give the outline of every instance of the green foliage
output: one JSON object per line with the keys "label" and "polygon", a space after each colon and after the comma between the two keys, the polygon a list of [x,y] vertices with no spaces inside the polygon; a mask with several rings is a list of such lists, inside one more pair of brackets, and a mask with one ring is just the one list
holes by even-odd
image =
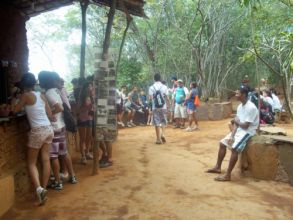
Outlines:
{"label": "green foliage", "polygon": [[[290,5],[291,0],[238,0],[239,4],[235,4],[235,0],[216,1],[212,0],[202,0],[198,6],[199,0],[148,0],[145,6],[145,11],[149,19],[144,19],[135,17],[134,22],[138,28],[138,33],[131,26],[128,32],[123,50],[118,76],[118,85],[137,85],[145,88],[151,84],[154,71],[160,72],[164,79],[170,79],[171,76],[175,75],[187,82],[195,79],[200,81],[209,96],[218,96],[222,89],[234,89],[238,87],[244,76],[248,74],[252,87],[257,84],[255,73],[254,54],[246,49],[253,49],[251,33],[251,18],[252,12],[255,20],[255,34],[253,40],[258,52],[275,68],[282,68],[276,60],[272,49],[264,48],[264,44],[269,42],[271,46],[281,45],[283,55],[289,53],[293,43],[292,25],[293,21]],[[49,45],[53,42],[61,42],[66,46],[68,65],[70,69],[68,80],[79,75],[81,14],[79,4],[74,4],[63,17],[51,17],[45,14],[36,25],[28,27],[33,30],[33,41],[47,49],[43,52],[50,51]],[[90,5],[87,12],[86,76],[94,73],[94,55],[97,49],[102,47],[107,19],[108,8]],[[126,23],[125,15],[118,10],[115,16],[111,38],[111,47],[114,51],[118,51]],[[276,83],[281,82],[276,78],[272,77],[270,71],[260,62],[259,67],[260,78],[270,77]],[[286,67],[293,68],[292,53],[286,61]],[[154,56],[154,61],[150,61],[150,54]],[[44,31],[43,25],[46,24],[47,29]]]}
{"label": "green foliage", "polygon": [[141,62],[137,61],[137,59],[133,58],[122,58],[120,62],[120,73],[118,74],[117,81],[118,86],[121,87],[122,85],[126,85],[129,89],[130,88],[133,86],[143,87],[147,78],[146,74],[142,72],[142,70],[143,66]]}

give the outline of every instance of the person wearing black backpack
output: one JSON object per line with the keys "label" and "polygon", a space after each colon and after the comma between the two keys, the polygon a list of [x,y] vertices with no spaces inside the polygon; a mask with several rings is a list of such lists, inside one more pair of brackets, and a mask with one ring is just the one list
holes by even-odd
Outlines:
{"label": "person wearing black backpack", "polygon": [[153,123],[155,127],[156,135],[156,142],[154,143],[159,144],[166,143],[165,132],[165,127],[167,124],[166,112],[167,112],[166,102],[168,102],[168,90],[167,86],[162,84],[161,81],[161,77],[159,73],[154,74],[154,81],[155,81],[153,85],[149,87],[149,96],[152,103],[153,115]]}

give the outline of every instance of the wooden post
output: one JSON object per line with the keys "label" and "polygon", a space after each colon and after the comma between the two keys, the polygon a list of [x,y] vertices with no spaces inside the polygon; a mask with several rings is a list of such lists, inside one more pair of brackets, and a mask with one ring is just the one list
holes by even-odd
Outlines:
{"label": "wooden post", "polygon": [[110,44],[110,39],[112,27],[115,13],[116,8],[116,4],[117,0],[112,0],[112,2],[108,15],[108,20],[106,28],[105,38],[103,44],[103,56],[104,60],[106,57],[104,56],[108,56],[108,52]]}
{"label": "wooden post", "polygon": [[[103,45],[102,60],[107,60],[110,43],[111,30],[112,28],[114,18],[116,7],[116,0],[112,0],[112,2],[108,15],[108,21],[107,23],[105,37]],[[100,142],[97,139],[96,128],[97,120],[95,120],[95,124],[94,129],[95,129],[94,136],[94,147],[93,164],[92,175],[96,175],[98,173],[99,161],[99,155],[98,150]],[[97,108],[95,111],[95,119],[97,119],[96,114],[97,116]],[[95,90],[97,86],[97,85],[95,85]],[[95,83],[96,84],[96,80]]]}
{"label": "wooden post", "polygon": [[126,17],[127,21],[126,27],[124,31],[122,41],[120,46],[118,58],[116,66],[116,75],[117,73],[118,75],[119,65],[121,58],[122,52],[126,37],[126,35],[132,20],[132,17],[128,17],[128,16]]}
{"label": "wooden post", "polygon": [[80,3],[82,15],[82,29],[81,46],[80,63],[80,77],[85,77],[85,57],[86,39],[87,28],[86,21],[86,12],[89,4],[89,0],[80,0]]}

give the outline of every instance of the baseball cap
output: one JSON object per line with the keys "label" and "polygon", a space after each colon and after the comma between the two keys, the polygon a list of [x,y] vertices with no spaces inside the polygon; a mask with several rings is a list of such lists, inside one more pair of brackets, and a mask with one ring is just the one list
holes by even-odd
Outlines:
{"label": "baseball cap", "polygon": [[177,81],[177,77],[175,76],[174,76],[170,78],[172,79],[170,80],[174,80]]}
{"label": "baseball cap", "polygon": [[241,85],[239,89],[240,92],[242,93],[246,93],[247,96],[249,92],[249,88],[247,86],[243,85]]}
{"label": "baseball cap", "polygon": [[183,80],[182,79],[178,79],[177,82],[179,82],[183,83]]}

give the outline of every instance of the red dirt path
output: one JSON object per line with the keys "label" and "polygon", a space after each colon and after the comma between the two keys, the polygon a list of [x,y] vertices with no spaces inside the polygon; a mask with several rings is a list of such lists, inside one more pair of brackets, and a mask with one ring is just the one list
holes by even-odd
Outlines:
{"label": "red dirt path", "polygon": [[[66,184],[63,191],[49,191],[49,199],[44,207],[33,207],[33,197],[18,200],[16,204],[2,219],[39,219],[43,220],[52,219],[88,220],[93,219],[102,220],[107,219],[111,220],[166,219],[246,219],[293,219],[293,188],[287,184],[270,181],[262,181],[240,177],[236,169],[234,173],[232,182],[221,183],[213,181],[214,175],[203,172],[208,168],[214,165],[218,148],[218,141],[228,132],[227,125],[228,120],[212,122],[200,122],[201,131],[187,133],[182,130],[167,128],[167,144],[161,145],[154,145],[154,127],[139,127],[119,130],[119,140],[114,144],[114,166],[100,171],[99,175],[90,177],[91,169],[91,164],[84,166],[74,163],[79,181],[77,185]],[[230,153],[228,152],[222,168],[226,169]],[[293,125],[288,125],[288,133],[293,136]]]}

